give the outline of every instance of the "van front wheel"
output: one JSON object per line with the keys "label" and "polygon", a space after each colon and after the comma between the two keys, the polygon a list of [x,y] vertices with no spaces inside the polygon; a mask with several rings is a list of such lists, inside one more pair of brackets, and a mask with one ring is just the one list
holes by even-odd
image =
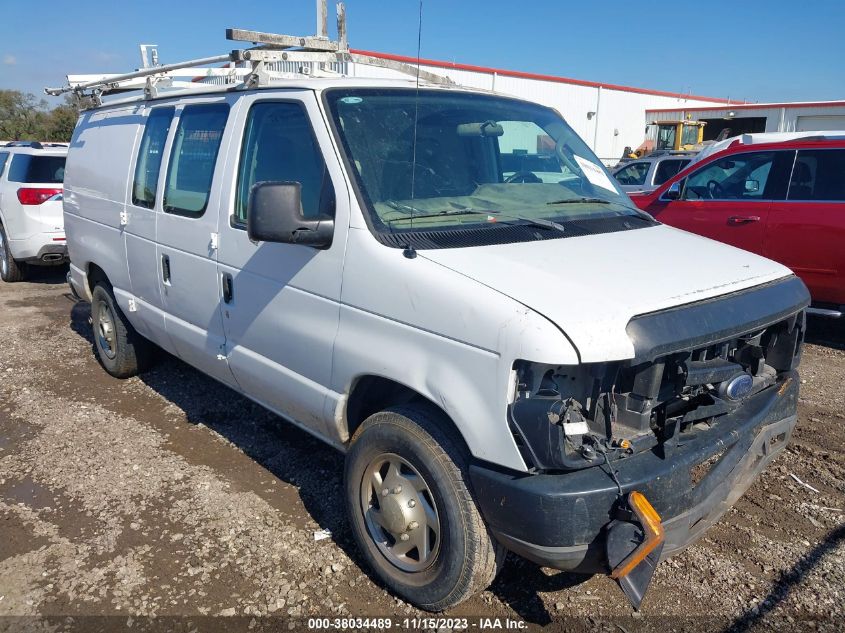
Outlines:
{"label": "van front wheel", "polygon": [[104,282],[100,282],[95,286],[92,296],[91,312],[93,333],[97,355],[102,365],[109,374],[118,378],[127,378],[142,372],[150,365],[152,356],[152,344],[137,333],[118,306],[110,286]]}
{"label": "van front wheel", "polygon": [[354,538],[367,561],[385,585],[405,600],[423,609],[437,612],[446,609],[490,586],[506,554],[488,532],[469,489],[466,451],[446,430],[450,426],[434,408],[410,405],[386,410],[369,417],[356,433],[346,459],[345,476],[345,498]]}

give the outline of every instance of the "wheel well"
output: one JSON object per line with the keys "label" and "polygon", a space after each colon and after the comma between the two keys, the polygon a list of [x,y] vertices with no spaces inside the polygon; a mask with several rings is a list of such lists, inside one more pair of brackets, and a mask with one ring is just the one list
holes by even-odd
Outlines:
{"label": "wheel well", "polygon": [[98,281],[104,281],[110,284],[110,282],[105,272],[100,267],[93,263],[88,264],[87,278],[89,289],[92,293]]}
{"label": "wheel well", "polygon": [[389,407],[413,403],[423,404],[436,409],[443,415],[443,419],[450,427],[457,439],[465,445],[462,435],[452,419],[442,408],[423,395],[407,386],[390,379],[379,376],[363,376],[356,381],[349,396],[346,408],[346,421],[350,438],[354,436],[355,431],[370,416]]}

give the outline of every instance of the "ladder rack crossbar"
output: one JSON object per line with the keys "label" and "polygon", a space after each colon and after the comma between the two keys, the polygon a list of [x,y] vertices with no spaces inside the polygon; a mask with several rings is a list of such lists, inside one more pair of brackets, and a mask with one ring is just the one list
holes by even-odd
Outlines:
{"label": "ladder rack crossbar", "polygon": [[242,41],[265,45],[275,48],[300,48],[305,50],[314,51],[334,52],[340,50],[339,43],[319,36],[311,36],[303,37],[246,30],[233,28],[228,28],[226,32],[226,39],[234,41]]}
{"label": "ladder rack crossbar", "polygon": [[170,71],[232,61],[232,53],[208,57],[143,69],[128,73],[110,76],[74,86],[67,86],[59,88],[45,88],[46,93],[55,96],[69,92],[81,92],[85,90],[101,88],[107,88],[128,80],[161,75]]}
{"label": "ladder rack crossbar", "polygon": [[[73,93],[80,97],[91,97],[96,105],[100,105],[103,94],[143,90],[146,99],[156,98],[164,88],[185,88],[195,85],[200,89],[208,90],[208,83],[192,83],[203,77],[193,77],[188,81],[174,81],[177,75],[174,71],[232,62],[232,67],[226,69],[202,68],[206,78],[210,79],[224,75],[230,80],[223,83],[233,89],[245,89],[269,85],[273,80],[293,74],[314,77],[339,75],[338,70],[348,63],[393,70],[433,84],[455,85],[451,79],[409,64],[358,53],[352,53],[348,47],[345,6],[343,2],[336,3],[338,40],[329,39],[325,28],[326,12],[326,0],[317,0],[318,30],[316,35],[303,37],[232,28],[226,29],[226,39],[234,41],[255,43],[255,47],[219,55],[158,66],[156,45],[141,45],[142,68],[132,72],[114,75],[98,75],[68,76],[68,85],[60,88],[44,88],[47,94],[57,96],[66,93]],[[303,64],[290,73],[291,64]]]}

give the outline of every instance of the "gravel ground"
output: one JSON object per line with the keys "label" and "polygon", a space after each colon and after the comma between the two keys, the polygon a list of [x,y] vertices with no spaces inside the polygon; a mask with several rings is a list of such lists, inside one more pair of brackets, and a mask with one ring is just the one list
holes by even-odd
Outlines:
{"label": "gravel ground", "polygon": [[[42,272],[31,284],[0,284],[0,630],[277,630],[307,626],[309,617],[392,617],[392,628],[403,628],[403,620],[428,616],[386,593],[362,568],[343,515],[341,499],[342,456],[317,441],[170,356],[145,376],[121,382],[107,375],[92,356],[88,305],[71,301],[60,270]],[[469,619],[470,628],[483,628],[485,618],[499,618],[499,624],[532,628],[622,631],[709,630],[844,630],[845,606],[845,325],[811,321],[811,341],[803,359],[799,425],[790,446],[704,540],[659,567],[640,613],[634,614],[612,580],[553,572],[512,557],[492,588],[443,615]],[[439,623],[409,621],[408,628],[435,629]],[[315,541],[316,530],[331,530],[331,538]]]}

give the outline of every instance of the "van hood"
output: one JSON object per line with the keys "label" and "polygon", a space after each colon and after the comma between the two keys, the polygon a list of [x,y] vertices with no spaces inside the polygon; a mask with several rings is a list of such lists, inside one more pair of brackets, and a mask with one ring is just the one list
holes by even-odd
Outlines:
{"label": "van hood", "polygon": [[791,271],[780,264],[748,252],[664,225],[588,236],[468,248],[422,250],[418,255],[477,281],[531,308],[556,324],[577,348],[581,362],[598,362],[634,358],[634,345],[626,333],[626,326],[633,317],[738,291],[792,275]]}

